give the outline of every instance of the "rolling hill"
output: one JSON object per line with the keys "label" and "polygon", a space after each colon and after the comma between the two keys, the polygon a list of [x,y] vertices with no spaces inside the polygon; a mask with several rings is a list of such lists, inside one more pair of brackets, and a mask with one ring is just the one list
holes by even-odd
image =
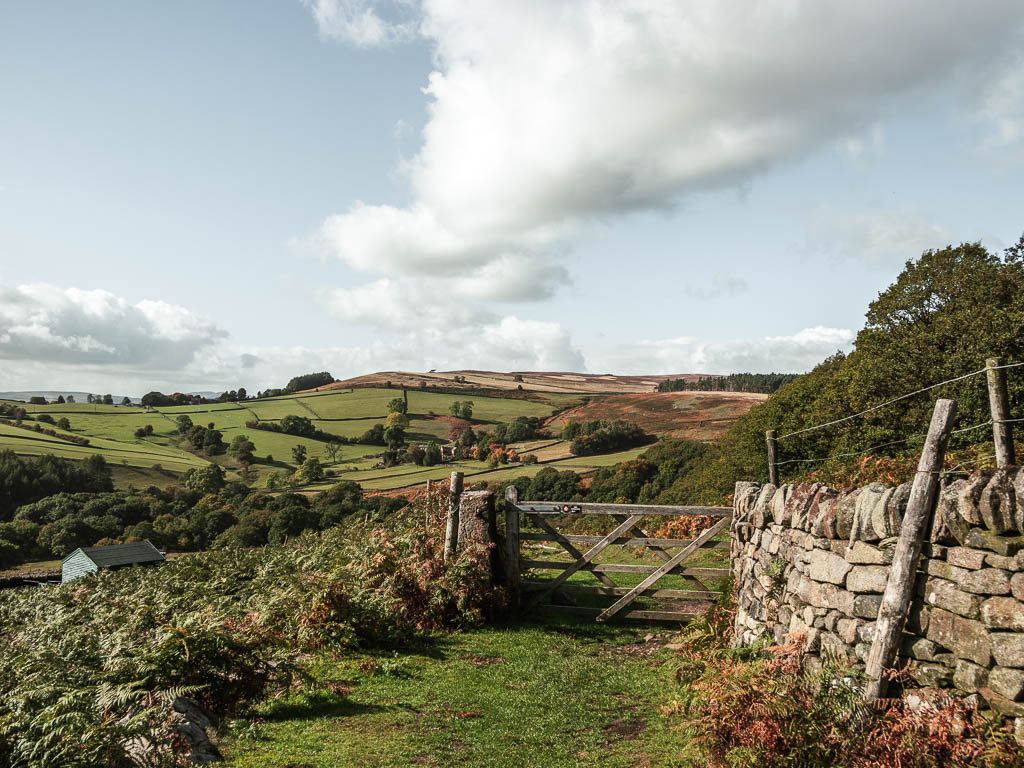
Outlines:
{"label": "rolling hill", "polygon": [[[348,478],[370,491],[391,492],[420,486],[458,469],[470,477],[489,481],[534,474],[547,465],[583,474],[636,456],[643,448],[598,456],[574,457],[558,434],[566,420],[622,419],[636,422],[649,434],[714,440],[737,418],[767,396],[724,392],[653,392],[662,376],[607,376],[567,373],[509,373],[463,371],[442,373],[382,372],[338,382],[316,390],[267,398],[156,408],[81,403],[40,405],[22,404],[30,416],[22,427],[0,424],[0,447],[24,455],[52,454],[78,460],[97,452],[108,460],[120,485],[168,485],[189,469],[215,462],[237,477],[241,465],[227,455],[210,456],[195,450],[178,434],[176,419],[184,414],[195,424],[215,427],[227,444],[243,433],[256,445],[249,483],[265,487],[272,475],[289,475],[298,467],[291,450],[300,445],[327,467],[328,477],[310,489]],[[408,442],[423,444],[432,440],[442,445],[469,423],[452,417],[449,410],[455,401],[473,401],[472,427],[479,432],[524,416],[543,420],[553,437],[512,445],[520,456],[535,455],[537,464],[488,466],[485,462],[465,459],[430,467],[405,464],[379,467],[383,447],[358,441],[369,429],[385,422],[389,401],[404,394],[408,399]],[[255,424],[278,424],[289,414],[309,418],[316,429],[350,440],[329,461],[325,441],[257,428]],[[70,431],[34,420],[45,413],[55,421],[68,418]],[[88,446],[66,441],[70,439],[88,439]]]}

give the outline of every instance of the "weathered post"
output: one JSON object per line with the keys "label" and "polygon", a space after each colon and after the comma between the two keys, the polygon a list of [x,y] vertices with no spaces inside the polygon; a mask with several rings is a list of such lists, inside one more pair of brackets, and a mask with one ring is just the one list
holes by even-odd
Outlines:
{"label": "weathered post", "polygon": [[930,518],[935,506],[939,482],[938,474],[941,469],[956,410],[956,401],[941,398],[936,403],[902,522],[876,624],[874,639],[865,669],[868,680],[865,694],[870,700],[884,696],[888,682],[883,673],[895,660],[914,589],[918,562]]}
{"label": "weathered post", "polygon": [[510,485],[506,488],[505,495],[506,508],[505,513],[505,524],[504,557],[505,583],[512,596],[513,604],[515,606],[520,584],[520,541],[518,499],[518,490],[514,485]]}
{"label": "weathered post", "polygon": [[450,490],[444,547],[444,556],[445,562],[455,554],[458,545],[460,501],[463,489],[463,472],[455,471],[451,473]]}
{"label": "weathered post", "polygon": [[1004,468],[1015,464],[1015,454],[1012,431],[1012,426],[1009,422],[1010,411],[1005,369],[999,367],[1005,363],[1001,358],[989,358],[986,362],[986,371],[994,440],[997,467]]}
{"label": "weathered post", "polygon": [[769,482],[776,487],[779,485],[779,479],[777,455],[777,430],[768,430],[766,433],[766,439],[768,454],[769,478]]}
{"label": "weathered post", "polygon": [[458,522],[457,551],[475,547],[483,547],[487,552],[487,564],[492,584],[502,584],[503,576],[501,553],[498,547],[498,536],[494,492],[487,490],[481,491],[466,491],[461,494]]}

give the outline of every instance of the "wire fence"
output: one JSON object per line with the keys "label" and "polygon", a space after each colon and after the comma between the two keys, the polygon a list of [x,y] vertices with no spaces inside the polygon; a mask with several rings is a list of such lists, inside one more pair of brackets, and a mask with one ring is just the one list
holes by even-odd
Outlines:
{"label": "wire fence", "polygon": [[[846,423],[897,403],[939,388],[993,371],[1000,371],[1024,366],[1024,362],[1014,362],[987,367],[942,381],[896,397],[853,414],[819,424],[792,431],[774,438],[776,442],[798,435]],[[819,463],[839,459],[867,455],[883,449],[925,440],[926,434],[922,433],[876,445],[866,449],[811,458],[794,458],[773,462],[776,469],[786,465]],[[960,434],[998,425],[1006,425],[1024,422],[1024,418],[996,418],[994,414],[990,419],[970,426],[952,430],[951,435]],[[989,456],[968,459],[946,470],[942,470],[939,474],[967,474],[968,470],[959,468],[969,464],[978,466],[996,457],[995,453]]]}

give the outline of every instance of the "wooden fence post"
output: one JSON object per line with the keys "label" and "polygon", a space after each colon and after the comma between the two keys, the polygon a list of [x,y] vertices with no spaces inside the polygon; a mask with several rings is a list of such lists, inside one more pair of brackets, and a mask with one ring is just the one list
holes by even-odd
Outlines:
{"label": "wooden fence post", "polygon": [[986,362],[986,371],[994,440],[997,467],[1003,468],[1016,464],[1012,430],[1012,426],[1008,421],[1010,417],[1008,394],[1005,369],[999,368],[1005,362],[1000,358],[989,358]]}
{"label": "wooden fence post", "polygon": [[514,485],[510,485],[506,488],[505,495],[506,508],[505,513],[504,567],[505,584],[509,588],[513,609],[519,604],[517,599],[520,585],[520,540],[518,498],[518,490]]}
{"label": "wooden fence post", "polygon": [[777,430],[768,430],[766,433],[766,438],[768,453],[769,477],[769,482],[778,488],[779,482],[779,477],[777,457]]}
{"label": "wooden fence post", "polygon": [[896,657],[915,586],[918,562],[930,518],[936,503],[939,480],[938,474],[941,469],[956,410],[956,401],[941,398],[936,403],[902,522],[876,624],[874,638],[865,671],[868,681],[865,694],[870,699],[884,697],[888,682],[883,672],[891,666]]}
{"label": "wooden fence post", "polygon": [[449,505],[444,545],[444,560],[446,561],[455,554],[458,545],[459,513],[460,498],[463,490],[463,473],[458,471],[451,472],[450,485]]}

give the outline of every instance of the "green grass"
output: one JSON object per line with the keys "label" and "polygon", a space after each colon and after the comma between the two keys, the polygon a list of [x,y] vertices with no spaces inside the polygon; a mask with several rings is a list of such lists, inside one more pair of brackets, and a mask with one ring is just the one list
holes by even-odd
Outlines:
{"label": "green grass", "polygon": [[267,703],[256,710],[258,738],[239,737],[223,745],[229,768],[327,767],[384,768],[418,765],[482,768],[656,767],[679,766],[682,738],[656,710],[670,698],[675,688],[667,651],[637,655],[635,643],[644,635],[658,629],[561,622],[553,618],[544,625],[536,623],[435,637],[423,648],[374,658],[358,654],[337,662],[322,660],[314,666],[318,690],[282,701]]}
{"label": "green grass", "polygon": [[190,467],[205,465],[206,461],[179,449],[163,445],[157,440],[129,438],[121,440],[89,436],[90,444],[86,446],[77,445],[43,434],[11,426],[0,424],[0,449],[11,449],[21,455],[32,455],[51,454],[72,459],[84,459],[94,454],[101,454],[109,463],[140,467],[150,467],[155,464],[182,473]]}
{"label": "green grass", "polygon": [[[91,445],[80,446],[26,430],[0,425],[0,450],[9,448],[22,455],[52,454],[80,460],[98,452],[113,466],[121,467],[115,478],[119,486],[166,485],[189,469],[213,462],[224,466],[233,478],[238,467],[230,457],[198,455],[182,445],[174,419],[187,414],[195,424],[214,424],[228,444],[238,434],[246,434],[255,446],[254,485],[265,486],[271,474],[295,470],[292,448],[301,445],[340,477],[356,480],[368,490],[398,490],[448,476],[454,468],[489,482],[536,474],[545,464],[491,469],[481,462],[459,462],[459,466],[375,468],[380,446],[357,444],[343,446],[335,463],[327,460],[324,442],[246,427],[246,421],[277,421],[290,414],[308,417],[319,430],[348,438],[357,438],[385,418],[388,402],[402,394],[400,389],[336,390],[234,403],[216,403],[145,410],[138,406],[107,406],[82,403],[25,407],[32,414],[49,413],[56,419],[65,416],[71,421],[71,434],[88,437]],[[474,404],[474,420],[489,424],[510,421],[519,416],[548,416],[555,407],[576,398],[562,395],[538,395],[536,400],[452,395],[408,390],[410,424],[407,434],[410,442],[447,442],[450,426],[445,418],[453,401],[471,399]],[[539,447],[538,456],[550,466],[585,473],[638,455],[643,449],[596,457],[569,457],[565,441],[545,440],[522,445],[521,454]],[[154,434],[141,439],[134,436],[136,430],[150,424]],[[150,469],[158,463],[163,471]]]}

